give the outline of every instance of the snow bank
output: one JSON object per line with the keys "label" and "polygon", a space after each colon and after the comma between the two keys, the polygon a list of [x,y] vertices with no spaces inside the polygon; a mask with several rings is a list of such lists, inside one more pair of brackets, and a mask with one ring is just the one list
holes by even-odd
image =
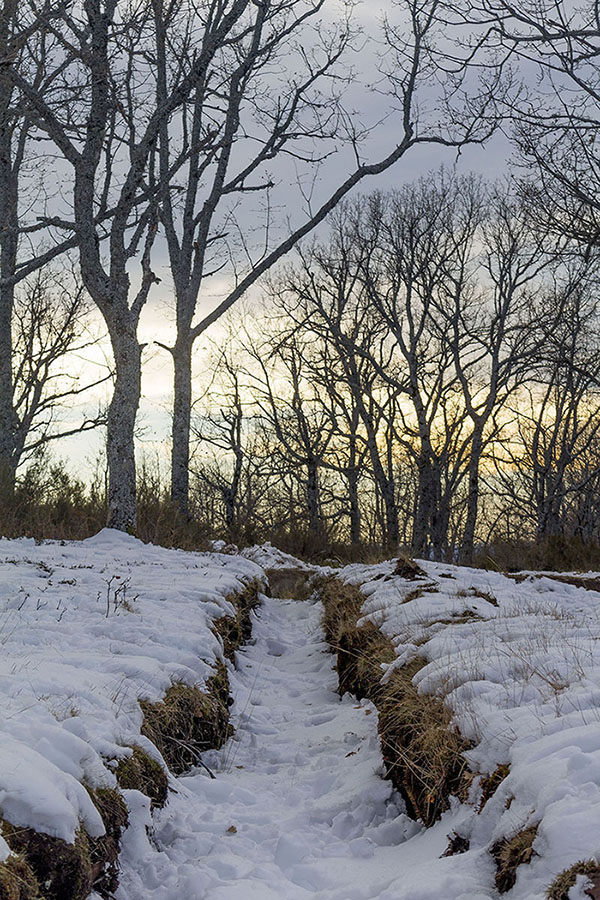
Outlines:
{"label": "snow bank", "polygon": [[[240,557],[167,550],[108,529],[83,542],[35,544],[34,540],[0,540],[0,700],[2,712],[0,750],[0,815],[14,825],[26,827],[72,842],[81,824],[92,837],[103,834],[103,823],[85,788],[110,787],[117,784],[110,764],[131,752],[126,748],[136,743],[157,754],[139,732],[143,719],[138,700],[158,701],[173,681],[203,685],[221,654],[221,644],[210,628],[214,619],[235,612],[227,597],[264,573],[255,564]],[[0,854],[5,854],[5,844],[0,842]]]}
{"label": "snow bank", "polygon": [[466,754],[472,771],[487,776],[504,764],[510,771],[480,811],[480,779],[475,780],[472,792],[472,809],[461,825],[461,835],[470,841],[470,853],[475,854],[531,826],[538,826],[531,863],[518,867],[516,885],[506,897],[541,900],[556,874],[580,860],[600,857],[600,593],[556,581],[549,577],[530,577],[519,583],[501,574],[423,561],[426,578],[408,581],[393,575],[393,561],[374,566],[347,566],[338,576],[360,588],[366,598],[363,608],[364,618],[376,624],[393,642],[398,656],[391,668],[403,665],[418,655],[428,662],[414,678],[420,690],[443,698],[453,712],[455,723],[474,748]]}

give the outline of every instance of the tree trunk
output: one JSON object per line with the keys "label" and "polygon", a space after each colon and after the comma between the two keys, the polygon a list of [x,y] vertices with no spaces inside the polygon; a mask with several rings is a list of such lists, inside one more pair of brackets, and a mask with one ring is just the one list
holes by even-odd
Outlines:
{"label": "tree trunk", "polygon": [[192,396],[192,346],[190,341],[180,335],[173,351],[174,375],[174,394],[172,432],[171,499],[183,516],[187,516],[189,512],[189,473],[190,451],[190,431]]}
{"label": "tree trunk", "polygon": [[[14,492],[17,462],[15,453],[16,445],[15,441],[18,424],[14,408],[13,390],[12,325],[13,296],[14,291],[12,287],[3,287],[0,291],[0,496],[2,500],[9,499]],[[1,262],[4,256],[0,250],[0,278],[5,270]]]}
{"label": "tree trunk", "polygon": [[[17,464],[15,439],[18,428],[18,420],[14,407],[12,324],[15,291],[13,283],[5,284],[0,287],[0,489],[2,500],[10,497],[14,490]],[[0,89],[2,93],[0,102],[0,279],[9,279],[15,274],[18,240],[17,180],[12,168],[12,130],[10,120],[10,91],[7,78],[0,74]],[[0,33],[0,50],[7,46],[6,28],[1,28]]]}
{"label": "tree trunk", "polygon": [[422,455],[418,462],[418,479],[411,547],[413,555],[422,557],[426,556],[428,551],[428,544],[430,517],[430,460]]}
{"label": "tree trunk", "polygon": [[307,466],[308,469],[306,491],[309,526],[309,529],[312,535],[321,535],[323,531],[323,525],[320,506],[319,486],[318,475],[318,466],[316,460],[309,458]]}
{"label": "tree trunk", "polygon": [[468,483],[467,512],[461,544],[460,558],[462,563],[469,565],[473,562],[475,532],[479,505],[479,471],[483,442],[481,429],[475,429],[472,436],[468,472]]}
{"label": "tree trunk", "polygon": [[113,396],[108,410],[107,433],[107,455],[109,476],[108,491],[108,527],[131,532],[136,528],[136,474],[134,432],[141,391],[141,348],[138,340],[135,326],[117,317],[115,321],[108,323],[116,369],[116,376]]}
{"label": "tree trunk", "polygon": [[358,546],[361,542],[361,514],[358,491],[358,473],[356,467],[351,466],[348,473],[349,517],[350,515],[350,539],[352,546]]}

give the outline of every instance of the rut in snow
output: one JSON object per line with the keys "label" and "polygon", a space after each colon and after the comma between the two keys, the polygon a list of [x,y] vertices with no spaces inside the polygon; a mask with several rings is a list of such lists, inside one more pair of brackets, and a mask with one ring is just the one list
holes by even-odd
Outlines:
{"label": "rut in snow", "polygon": [[436,826],[426,831],[404,814],[401,800],[383,778],[375,709],[370,703],[337,696],[332,654],[327,652],[320,626],[321,604],[266,598],[254,624],[254,642],[237,655],[237,671],[231,674],[235,735],[222,750],[203,756],[216,778],[199,769],[179,779],[166,809],[156,812],[148,839],[149,814],[141,795],[130,793],[131,825],[123,840],[121,884],[117,900],[290,900],[313,897],[329,900],[423,900],[444,895],[449,900],[483,900],[490,897],[491,868],[466,858],[439,859],[461,811],[447,813]]}

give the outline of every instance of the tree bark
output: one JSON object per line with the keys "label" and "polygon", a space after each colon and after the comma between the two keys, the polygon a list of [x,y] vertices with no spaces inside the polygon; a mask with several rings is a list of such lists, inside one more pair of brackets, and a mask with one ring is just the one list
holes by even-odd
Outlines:
{"label": "tree bark", "polygon": [[108,495],[108,527],[131,532],[136,528],[136,475],[134,438],[136,417],[141,395],[141,347],[137,338],[137,325],[122,317],[108,323],[116,370],[114,390],[108,413],[107,428],[107,457],[109,474]]}
{"label": "tree bark", "polygon": [[315,459],[309,458],[307,465],[307,482],[306,489],[309,529],[312,535],[321,535],[323,532],[323,524],[320,505],[320,498],[318,474],[318,464]]}
{"label": "tree bark", "polygon": [[[14,404],[12,321],[15,291],[14,284],[9,280],[14,276],[17,262],[18,231],[17,182],[12,163],[12,141],[11,114],[12,90],[6,67],[0,67],[0,371],[0,489],[3,500],[14,492],[16,470],[15,457],[15,435],[18,425]],[[5,55],[8,51],[9,20],[14,11],[14,4],[11,4],[0,19],[0,55]]]}
{"label": "tree bark", "polygon": [[467,514],[461,544],[460,558],[462,563],[470,565],[473,560],[475,535],[479,505],[479,470],[483,444],[483,437],[481,429],[475,429],[471,440],[468,476]]}
{"label": "tree bark", "polygon": [[190,451],[190,429],[192,398],[192,345],[181,333],[172,351],[174,368],[174,392],[172,432],[171,500],[185,518],[189,512],[189,473]]}

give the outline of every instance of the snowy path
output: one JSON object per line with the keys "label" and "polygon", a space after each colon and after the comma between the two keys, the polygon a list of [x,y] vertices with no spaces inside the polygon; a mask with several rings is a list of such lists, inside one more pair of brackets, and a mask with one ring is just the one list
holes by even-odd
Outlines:
{"label": "snowy path", "polygon": [[238,654],[238,670],[232,676],[234,738],[219,752],[204,757],[217,776],[213,781],[201,770],[178,780],[178,793],[172,796],[166,809],[155,815],[152,843],[146,838],[146,811],[134,815],[123,845],[120,900],[299,900],[310,897],[330,900],[487,900],[494,897],[490,859],[476,855],[439,859],[460,813],[447,813],[442,822],[425,833],[402,813],[400,800],[380,777],[381,761],[373,706],[337,696],[333,659],[323,643],[319,624],[320,606],[295,601],[266,599],[254,627],[254,643]]}

